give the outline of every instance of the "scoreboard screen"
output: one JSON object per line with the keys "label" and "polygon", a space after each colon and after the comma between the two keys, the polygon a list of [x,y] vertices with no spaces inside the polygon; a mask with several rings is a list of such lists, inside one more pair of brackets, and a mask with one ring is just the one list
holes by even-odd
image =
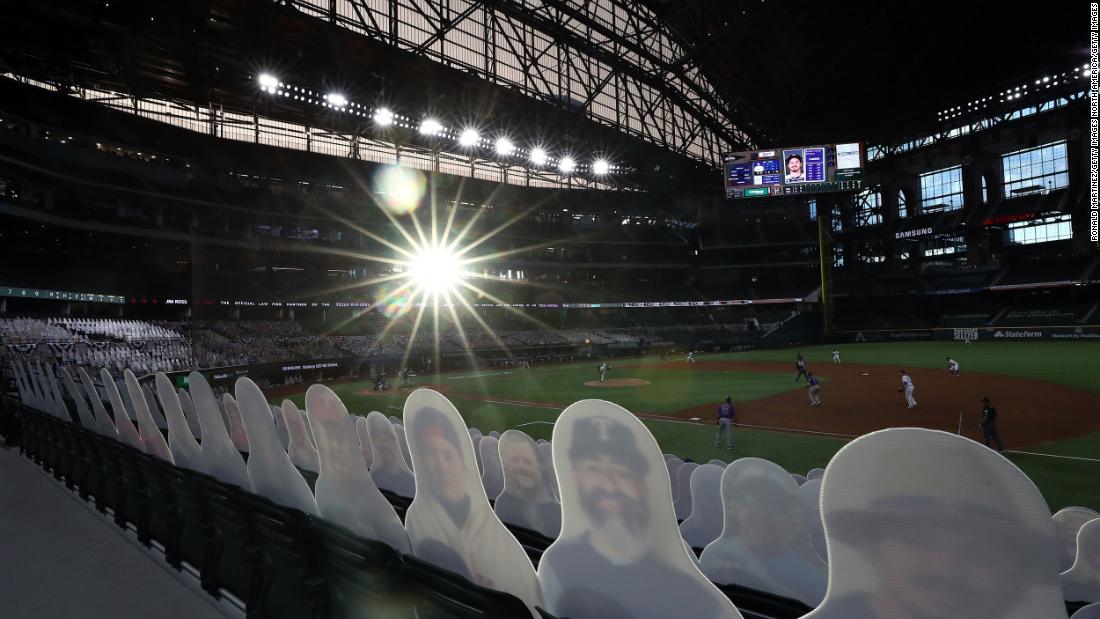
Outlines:
{"label": "scoreboard screen", "polygon": [[857,190],[863,187],[863,165],[866,158],[862,144],[857,142],[729,153],[724,156],[725,192],[727,198],[734,199]]}

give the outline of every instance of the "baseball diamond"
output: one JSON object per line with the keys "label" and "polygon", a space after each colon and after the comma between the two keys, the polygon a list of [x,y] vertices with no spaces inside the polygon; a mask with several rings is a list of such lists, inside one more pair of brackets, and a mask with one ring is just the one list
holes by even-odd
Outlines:
{"label": "baseball diamond", "polygon": [[1100,619],[1100,245],[1095,241],[1100,153],[1100,2],[733,2],[729,0],[26,0],[5,4],[0,22],[0,446],[0,616],[18,618],[384,619]]}

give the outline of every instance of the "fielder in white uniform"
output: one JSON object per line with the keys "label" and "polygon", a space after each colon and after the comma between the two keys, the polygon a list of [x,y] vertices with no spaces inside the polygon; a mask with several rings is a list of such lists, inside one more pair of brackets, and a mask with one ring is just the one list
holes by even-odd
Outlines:
{"label": "fielder in white uniform", "polygon": [[611,367],[605,362],[600,365],[599,369],[600,377],[600,382],[605,382],[605,377],[607,372]]}
{"label": "fielder in white uniform", "polygon": [[915,387],[911,378],[906,372],[905,370],[900,370],[901,380],[902,385],[899,389],[899,392],[903,392],[905,396],[907,404],[907,408],[914,408],[918,405],[913,395],[914,393]]}
{"label": "fielder in white uniform", "polygon": [[833,350],[832,353],[832,357],[833,363],[838,365],[841,364],[841,359],[839,350]]}
{"label": "fielder in white uniform", "polygon": [[688,363],[693,364],[695,363],[694,354],[694,352],[689,352],[686,359]]}
{"label": "fielder in white uniform", "polygon": [[960,376],[959,363],[953,359],[949,357],[946,358],[947,364],[947,368],[951,376]]}

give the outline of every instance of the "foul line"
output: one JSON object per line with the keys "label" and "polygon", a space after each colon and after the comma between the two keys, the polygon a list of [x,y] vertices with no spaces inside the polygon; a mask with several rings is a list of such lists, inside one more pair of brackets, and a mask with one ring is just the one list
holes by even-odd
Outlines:
{"label": "foul line", "polygon": [[516,427],[520,427],[537,424],[543,424],[554,425],[554,422],[544,421],[534,421],[517,424]]}
{"label": "foul line", "polygon": [[[491,376],[498,376],[511,375],[516,373],[516,370],[509,370],[511,371],[490,372],[456,376],[447,376],[446,380],[473,378],[477,378]],[[556,371],[581,367],[581,365],[571,365],[567,366],[559,366],[547,368],[528,368],[526,369],[536,370],[541,373]]]}
{"label": "foul line", "polygon": [[501,371],[503,372],[484,373],[480,373],[476,374],[455,376],[450,376],[445,379],[449,380],[471,378],[478,378],[488,376],[510,375],[514,372],[510,371]]}
{"label": "foul line", "polygon": [[[857,439],[860,435],[836,433],[789,428],[785,428],[747,424],[738,424],[737,427],[748,428],[756,430],[780,433],[797,433],[848,439]],[[458,394],[447,394],[450,396],[477,401],[503,405],[511,405],[554,410],[565,410],[559,405],[517,400],[498,400]],[[1007,449],[1005,453],[1090,462],[1100,463],[1100,459],[1012,450]],[[680,418],[652,413],[633,413],[639,418],[644,419],[700,426],[707,424],[685,420]],[[525,425],[541,423],[553,425],[553,422],[541,421],[533,421],[518,425]]]}
{"label": "foul line", "polygon": [[1074,460],[1100,463],[1100,459],[1075,456],[1071,456],[1033,452],[1010,450],[1006,450],[1005,453],[1038,456],[1052,458]]}

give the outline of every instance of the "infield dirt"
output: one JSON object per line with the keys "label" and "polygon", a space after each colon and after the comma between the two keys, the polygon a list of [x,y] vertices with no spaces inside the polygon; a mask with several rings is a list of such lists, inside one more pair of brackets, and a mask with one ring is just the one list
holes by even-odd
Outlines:
{"label": "infield dirt", "polygon": [[[900,386],[899,367],[861,364],[808,367],[823,380],[821,392],[822,406],[812,407],[804,390],[791,391],[742,403],[738,401],[736,375],[732,375],[727,392],[715,393],[715,403],[674,412],[669,415],[684,419],[701,418],[706,422],[713,420],[718,402],[728,395],[733,397],[739,423],[753,426],[852,436],[892,427],[920,427],[956,432],[962,412],[964,435],[980,440],[980,398],[988,395],[998,412],[998,431],[1007,449],[1017,449],[1046,442],[1079,436],[1100,430],[1100,395],[1044,381],[994,374],[963,371],[960,377],[951,377],[945,369],[905,368],[913,380],[918,408],[907,410]],[[789,372],[793,383],[795,375],[793,364],[768,362],[700,361],[695,364],[695,370],[722,371]],[[658,367],[682,371],[686,368],[682,362],[660,363]]]}

